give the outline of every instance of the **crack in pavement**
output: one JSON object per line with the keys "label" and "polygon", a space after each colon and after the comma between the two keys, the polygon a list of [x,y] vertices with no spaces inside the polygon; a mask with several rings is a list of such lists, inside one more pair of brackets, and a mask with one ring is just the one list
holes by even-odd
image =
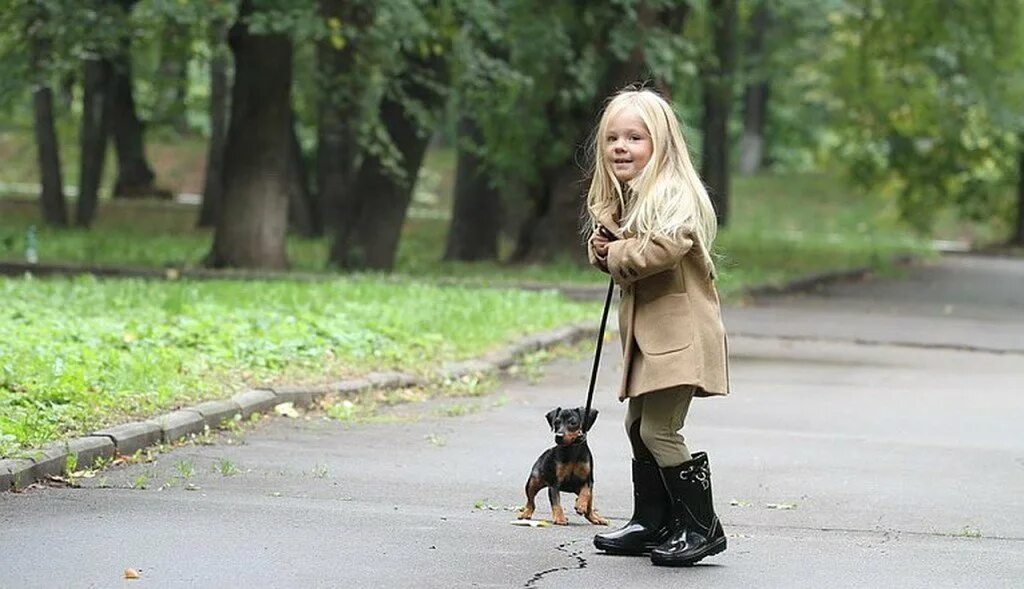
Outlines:
{"label": "crack in pavement", "polygon": [[557,567],[534,573],[534,574],[524,585],[524,587],[533,587],[547,575],[555,572],[577,570],[586,568],[588,563],[586,559],[581,556],[583,549],[581,548],[570,552],[569,549],[574,544],[581,542],[586,539],[576,539],[559,544],[555,549],[564,553],[571,558],[576,559],[575,566],[567,566]]}

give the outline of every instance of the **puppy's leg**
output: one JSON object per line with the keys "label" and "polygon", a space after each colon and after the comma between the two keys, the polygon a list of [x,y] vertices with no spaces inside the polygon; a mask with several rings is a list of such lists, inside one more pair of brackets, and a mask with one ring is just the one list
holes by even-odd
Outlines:
{"label": "puppy's leg", "polygon": [[535,495],[546,485],[537,477],[531,475],[526,484],[525,491],[527,499],[526,506],[519,511],[518,519],[531,519],[535,509]]}
{"label": "puppy's leg", "polygon": [[553,523],[557,525],[568,525],[568,521],[560,504],[560,493],[557,486],[550,486],[548,489],[549,498],[551,505]]}
{"label": "puppy's leg", "polygon": [[608,525],[608,521],[597,514],[593,507],[593,489],[588,485],[584,485],[581,489],[578,502],[582,500],[584,504],[584,511],[580,513],[584,515],[587,520],[596,525]]}

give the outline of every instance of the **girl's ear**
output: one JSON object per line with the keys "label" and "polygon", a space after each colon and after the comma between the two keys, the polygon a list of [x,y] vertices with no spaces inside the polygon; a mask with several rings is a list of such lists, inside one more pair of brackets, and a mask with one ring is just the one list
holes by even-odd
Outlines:
{"label": "girl's ear", "polygon": [[584,431],[589,431],[593,425],[597,418],[598,414],[598,410],[591,408],[584,422]]}
{"label": "girl's ear", "polygon": [[546,418],[549,425],[554,430],[554,426],[553,424],[554,420],[557,415],[561,410],[560,407],[550,411],[546,414]]}

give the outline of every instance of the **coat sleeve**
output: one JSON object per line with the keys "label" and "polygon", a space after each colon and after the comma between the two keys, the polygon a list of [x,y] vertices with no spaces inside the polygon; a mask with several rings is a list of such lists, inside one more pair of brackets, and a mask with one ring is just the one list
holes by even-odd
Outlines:
{"label": "coat sleeve", "polygon": [[693,241],[688,235],[679,235],[675,237],[661,236],[654,236],[642,250],[641,241],[637,236],[610,242],[607,259],[609,272],[618,284],[625,285],[666,270],[680,263],[682,259],[693,246]]}
{"label": "coat sleeve", "polygon": [[590,264],[603,272],[608,273],[607,258],[602,258],[597,255],[594,249],[592,241],[594,235],[593,231],[587,241],[588,260]]}

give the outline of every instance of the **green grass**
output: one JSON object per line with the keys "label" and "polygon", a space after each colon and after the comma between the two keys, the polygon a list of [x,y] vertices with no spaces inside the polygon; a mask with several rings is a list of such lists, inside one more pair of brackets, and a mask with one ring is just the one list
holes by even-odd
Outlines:
{"label": "green grass", "polygon": [[138,280],[100,281],[87,277],[72,279],[0,279],[0,298],[6,302],[0,310],[0,456],[53,439],[201,400],[222,397],[241,386],[280,381],[323,381],[384,368],[428,374],[445,360],[474,356],[521,335],[596,316],[597,304],[573,304],[552,293],[469,289],[410,282],[401,288],[372,277],[357,277],[310,284],[283,282],[150,282]]}

